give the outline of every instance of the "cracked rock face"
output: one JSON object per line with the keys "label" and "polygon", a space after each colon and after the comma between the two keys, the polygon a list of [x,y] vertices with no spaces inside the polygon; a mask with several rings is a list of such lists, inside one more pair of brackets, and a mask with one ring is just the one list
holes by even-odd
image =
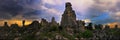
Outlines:
{"label": "cracked rock face", "polygon": [[65,10],[62,16],[61,22],[61,26],[77,26],[76,19],[76,15],[74,10],[72,10],[72,9],[71,5],[72,7],[71,3],[67,2],[65,8]]}

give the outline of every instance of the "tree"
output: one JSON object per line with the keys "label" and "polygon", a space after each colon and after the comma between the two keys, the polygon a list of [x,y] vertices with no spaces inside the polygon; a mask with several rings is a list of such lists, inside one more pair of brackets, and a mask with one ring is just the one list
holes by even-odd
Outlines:
{"label": "tree", "polygon": [[86,31],[82,33],[82,37],[84,38],[88,38],[93,37],[93,35],[92,31],[88,30],[86,30]]}
{"label": "tree", "polygon": [[100,31],[103,27],[103,25],[101,24],[96,25],[95,23],[95,29],[100,29]]}
{"label": "tree", "polygon": [[92,26],[94,24],[90,23],[89,23],[87,27],[86,26],[87,29],[92,30],[93,29]]}

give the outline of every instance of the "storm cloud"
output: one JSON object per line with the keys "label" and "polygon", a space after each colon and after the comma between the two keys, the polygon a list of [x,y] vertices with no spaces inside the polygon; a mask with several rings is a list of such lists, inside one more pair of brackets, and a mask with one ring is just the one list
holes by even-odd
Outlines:
{"label": "storm cloud", "polygon": [[[36,12],[41,10],[37,10],[33,8],[35,7],[32,7],[37,5],[35,4],[37,0],[0,0],[0,19],[10,19],[15,17],[19,15],[21,15],[21,17],[26,18],[30,17],[31,16],[35,16],[39,14],[41,12],[38,13]],[[40,4],[40,2],[42,1],[38,0]],[[37,18],[36,16],[35,18]]]}
{"label": "storm cloud", "polygon": [[82,20],[86,20],[86,19],[90,21],[91,22],[98,24],[104,24],[113,23],[120,22],[120,1],[118,0],[0,0],[0,20],[4,20],[17,19],[31,19],[29,20],[35,19],[39,19],[44,18],[48,20],[49,22],[53,16],[54,17],[56,18],[56,21],[60,22],[61,18],[61,16],[63,13],[65,9],[65,3],[67,2],[71,2],[73,9],[73,11],[74,9],[77,16],[77,19]]}

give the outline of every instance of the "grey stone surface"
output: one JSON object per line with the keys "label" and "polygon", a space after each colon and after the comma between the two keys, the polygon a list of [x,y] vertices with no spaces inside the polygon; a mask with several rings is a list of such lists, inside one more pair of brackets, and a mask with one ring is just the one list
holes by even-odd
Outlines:
{"label": "grey stone surface", "polygon": [[61,22],[61,26],[76,26],[77,25],[76,20],[76,15],[74,10],[72,10],[72,9],[71,5],[72,7],[71,3],[68,2],[67,1],[65,10],[62,16]]}

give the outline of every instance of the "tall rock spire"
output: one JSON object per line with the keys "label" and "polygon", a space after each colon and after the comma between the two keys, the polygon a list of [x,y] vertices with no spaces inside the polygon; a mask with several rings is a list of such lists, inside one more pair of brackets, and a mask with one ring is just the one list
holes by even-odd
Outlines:
{"label": "tall rock spire", "polygon": [[76,26],[77,25],[76,20],[76,15],[74,11],[73,9],[72,11],[72,7],[70,6],[72,6],[70,2],[68,2],[64,5],[66,5],[65,8],[65,10],[62,16],[61,22],[61,26]]}

